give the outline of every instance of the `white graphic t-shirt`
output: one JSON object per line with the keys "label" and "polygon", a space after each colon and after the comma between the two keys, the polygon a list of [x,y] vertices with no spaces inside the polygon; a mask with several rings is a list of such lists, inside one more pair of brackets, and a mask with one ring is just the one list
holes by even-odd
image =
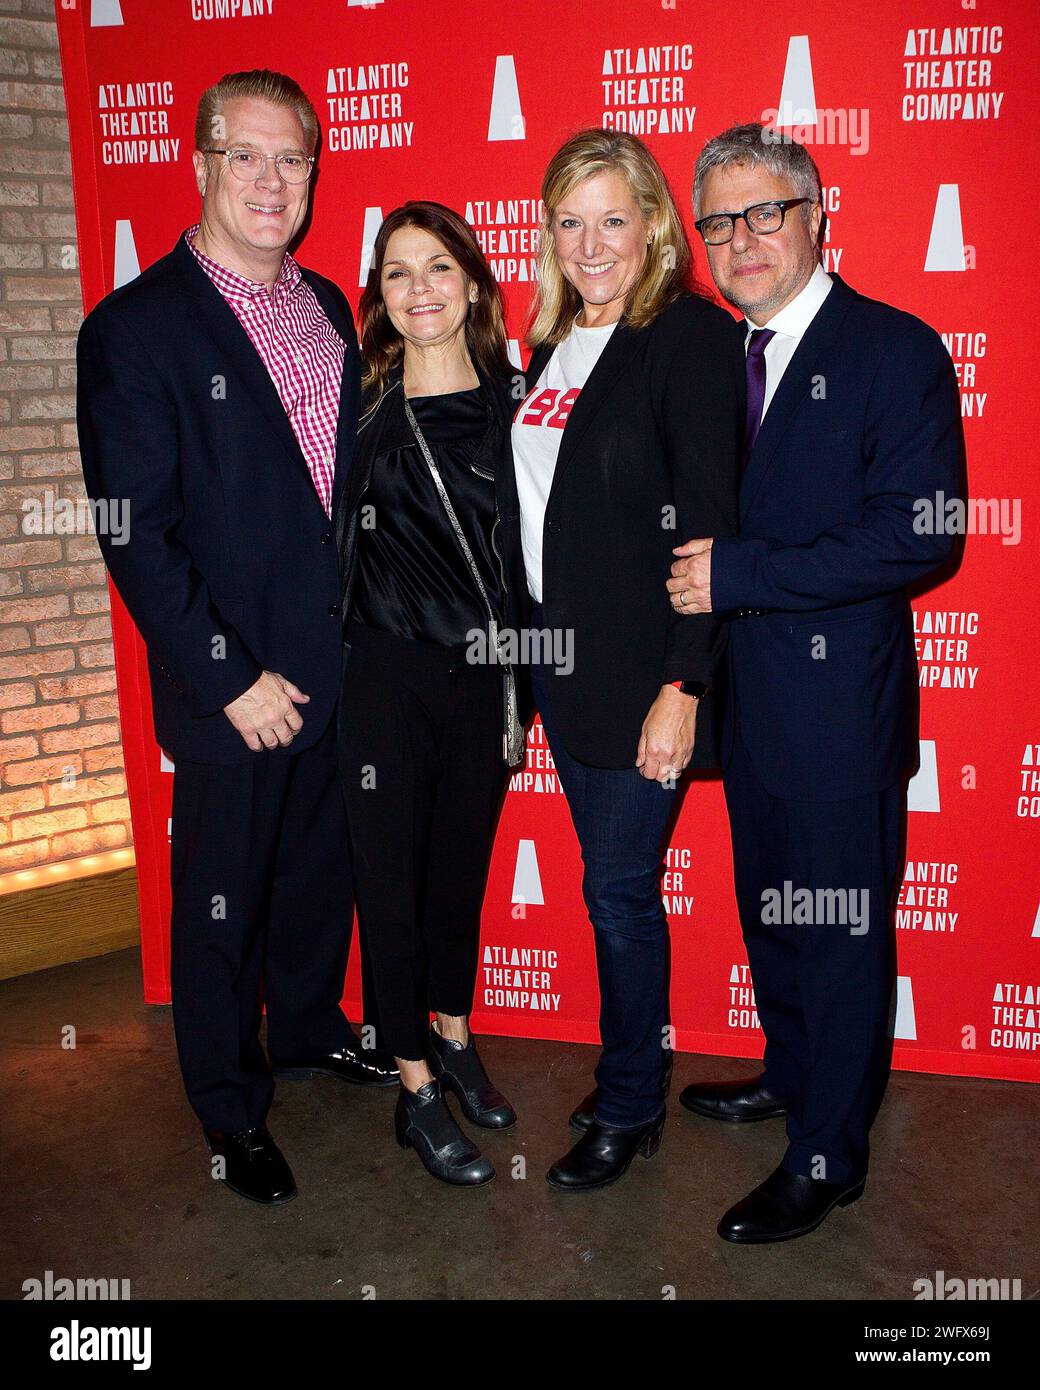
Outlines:
{"label": "white graphic t-shirt", "polygon": [[512,445],[521,514],[521,537],[529,592],[535,601],[542,602],[542,548],[544,516],[567,417],[617,325],[617,321],[601,327],[583,328],[574,323],[568,336],[558,344],[536,383],[515,412],[511,430]]}

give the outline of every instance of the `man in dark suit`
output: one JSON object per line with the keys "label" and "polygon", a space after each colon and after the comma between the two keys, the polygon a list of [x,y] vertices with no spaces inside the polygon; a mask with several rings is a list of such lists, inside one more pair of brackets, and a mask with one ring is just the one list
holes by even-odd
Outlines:
{"label": "man in dark suit", "polygon": [[961,495],[963,447],[956,373],[938,335],[918,319],[858,294],[820,264],[821,201],[819,173],[805,149],[752,125],[734,127],[708,143],[696,164],[694,210],[716,284],[746,317],[748,408],[739,538],[697,539],[678,549],[668,590],[677,613],[713,612],[731,617],[730,699],[724,732],[724,782],[732,834],[736,893],[766,1045],[764,1074],[745,1082],[690,1085],[680,1101],[699,1115],[744,1122],[786,1115],[788,1146],[780,1167],[721,1219],[719,1235],[741,1244],[786,1240],[812,1231],[836,1207],[861,1196],[868,1164],[868,1131],[883,1094],[888,1062],[888,1022],[894,963],[890,914],[901,873],[906,783],[917,756],[917,672],[906,586],[934,572],[951,554],[954,537],[922,522],[936,494]]}
{"label": "man in dark suit", "polygon": [[[203,94],[198,110],[194,164],[203,213],[167,256],[99,303],[83,324],[78,343],[78,425],[84,471],[90,497],[124,498],[129,507],[129,539],[98,535],[109,572],[147,644],[157,740],[173,760],[171,972],[175,1031],[185,1087],[217,1161],[213,1173],[239,1194],[264,1203],[286,1202],[297,1193],[291,1171],[265,1126],[275,1076],[329,1073],[360,1084],[397,1084],[392,1059],[361,1046],[339,1008],[350,937],[352,894],[344,810],[337,772],[335,720],[342,661],[338,565],[330,518],[350,462],[359,398],[358,350],[349,304],[334,283],[300,267],[287,252],[307,213],[318,126],[310,101],[291,78],[264,71],[227,75]],[[270,1063],[259,1044],[259,1025],[266,1004]]]}

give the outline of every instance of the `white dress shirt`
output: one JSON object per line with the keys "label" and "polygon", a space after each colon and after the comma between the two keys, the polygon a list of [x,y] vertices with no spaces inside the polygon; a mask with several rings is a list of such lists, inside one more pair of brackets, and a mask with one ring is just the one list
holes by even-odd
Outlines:
{"label": "white dress shirt", "polygon": [[766,369],[766,380],[763,409],[763,419],[782,377],[802,338],[830,291],[833,279],[818,263],[807,283],[799,293],[763,326],[745,320],[748,336],[745,342],[745,350],[752,330],[763,327],[773,330],[775,335],[767,344],[763,353]]}

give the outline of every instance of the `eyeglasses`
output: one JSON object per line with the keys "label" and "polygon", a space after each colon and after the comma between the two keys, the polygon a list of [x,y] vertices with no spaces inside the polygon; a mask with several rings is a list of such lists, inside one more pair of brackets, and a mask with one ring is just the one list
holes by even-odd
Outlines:
{"label": "eyeglasses", "polygon": [[790,209],[815,200],[805,197],[780,201],[766,202],[750,206],[741,212],[711,214],[696,221],[694,225],[707,245],[719,245],[728,243],[732,238],[737,220],[743,219],[750,232],[756,235],[768,235],[779,231],[783,226],[786,212]]}
{"label": "eyeglasses", "polygon": [[276,156],[266,155],[254,150],[238,148],[205,149],[201,152],[224,154],[232,173],[242,181],[254,181],[263,175],[268,159],[273,160],[279,176],[287,183],[296,184],[305,182],[310,178],[315,160],[313,156],[307,157],[300,154],[284,153]]}

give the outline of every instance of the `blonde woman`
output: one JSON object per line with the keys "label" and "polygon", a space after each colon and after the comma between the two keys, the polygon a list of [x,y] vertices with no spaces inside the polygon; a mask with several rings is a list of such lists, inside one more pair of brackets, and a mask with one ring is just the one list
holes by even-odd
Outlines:
{"label": "blonde woman", "polygon": [[735,535],[738,471],[744,412],[744,358],[741,334],[733,319],[690,284],[690,250],[665,176],[646,145],[628,134],[590,128],[569,139],[549,162],[542,186],[545,213],[539,282],[527,337],[533,352],[526,376],[526,396],[514,413],[510,435],[520,518],[503,529],[503,546],[521,551],[535,628],[562,629],[573,640],[573,668],[536,665],[531,670],[534,695],[580,842],[584,868],[583,891],[596,942],[602,1050],[593,1091],[571,1116],[582,1137],[546,1176],[562,1191],[589,1190],[619,1180],[637,1153],[652,1157],[661,1142],[669,1073],[668,932],[660,894],[660,874],[678,780],[686,767],[715,764],[711,693],[719,656],[720,624],[709,614],[685,618],[672,611],[661,585],[671,572],[672,548],[688,535]]}

